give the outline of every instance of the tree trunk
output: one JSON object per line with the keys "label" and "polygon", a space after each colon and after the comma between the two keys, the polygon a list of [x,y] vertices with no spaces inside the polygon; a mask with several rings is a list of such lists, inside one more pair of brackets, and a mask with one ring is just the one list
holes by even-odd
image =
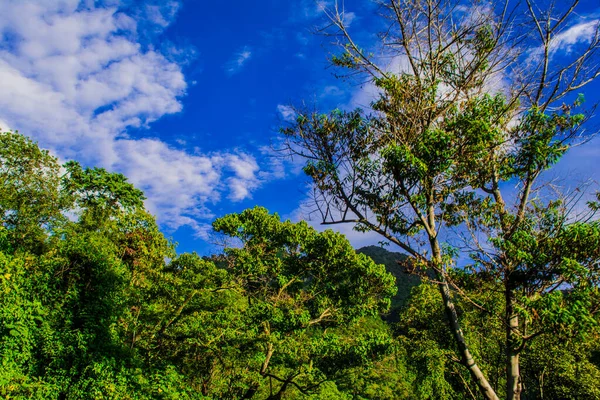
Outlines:
{"label": "tree trunk", "polygon": [[[430,243],[432,251],[432,261],[436,262],[439,269],[437,275],[440,282],[439,287],[443,300],[446,313],[450,323],[450,327],[460,351],[462,364],[468,369],[472,377],[475,381],[481,394],[488,400],[499,400],[494,390],[476,363],[471,354],[462,331],[450,289],[444,274],[445,270],[443,266],[442,255],[440,247],[436,237],[430,237]],[[434,222],[429,223],[434,229]],[[429,213],[432,219],[433,212]]]}
{"label": "tree trunk", "polygon": [[519,318],[514,309],[514,303],[513,294],[510,289],[506,289],[505,293],[506,309],[506,368],[507,372],[506,395],[506,400],[519,400],[522,392],[522,383],[520,378],[519,351],[519,341],[517,335],[519,327]]}
{"label": "tree trunk", "polygon": [[472,377],[475,381],[481,394],[488,400],[499,400],[494,390],[474,360],[467,345],[463,332],[460,326],[457,313],[454,305],[449,287],[444,277],[441,277],[442,282],[440,285],[440,289],[443,299],[445,308],[450,324],[451,329],[461,354],[463,365],[467,367]]}

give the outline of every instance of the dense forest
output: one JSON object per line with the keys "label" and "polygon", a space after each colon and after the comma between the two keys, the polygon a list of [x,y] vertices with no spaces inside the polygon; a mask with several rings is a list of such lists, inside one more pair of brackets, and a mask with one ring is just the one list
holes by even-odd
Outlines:
{"label": "dense forest", "polygon": [[70,161],[63,163],[31,139],[14,131],[0,132],[0,395],[4,398],[223,399],[600,399],[600,191],[573,181],[569,191],[549,180],[547,173],[573,146],[586,145],[593,137],[594,105],[586,105],[585,86],[600,76],[600,24],[584,26],[593,32],[587,40],[568,41],[564,36],[578,24],[577,0],[569,4],[537,5],[528,0],[514,5],[454,0],[380,1],[379,54],[363,49],[350,31],[350,20],[338,4],[323,10],[329,23],[319,31],[338,46],[329,59],[341,78],[369,86],[373,101],[362,109],[320,111],[315,107],[291,107],[277,142],[282,152],[302,162],[312,188],[314,212],[324,225],[351,224],[356,231],[376,233],[382,244],[355,250],[345,236],[332,230],[317,231],[306,222],[285,221],[261,206],[216,218],[211,226],[223,247],[210,256],[178,252],[144,205],[144,194],[120,174]]}
{"label": "dense forest", "polygon": [[[0,229],[0,356],[0,392],[3,398],[153,398],[276,399],[280,398],[383,399],[476,398],[468,371],[461,367],[435,280],[408,274],[405,255],[374,246],[355,251],[342,235],[329,230],[319,233],[304,222],[290,223],[260,207],[216,219],[212,227],[229,240],[230,246],[210,257],[178,253],[143,206],[143,193],[129,184],[124,176],[96,168],[83,168],[73,160],[61,166],[54,157],[21,134],[9,132],[0,134],[0,210],[3,217]],[[595,321],[565,321],[562,326],[574,326],[546,335],[522,351],[523,382],[528,398],[600,398],[600,330]],[[502,293],[475,289],[467,297],[455,299],[472,350],[495,387],[505,383],[503,325],[474,301],[501,310]],[[561,297],[569,295],[568,291],[558,291]]]}

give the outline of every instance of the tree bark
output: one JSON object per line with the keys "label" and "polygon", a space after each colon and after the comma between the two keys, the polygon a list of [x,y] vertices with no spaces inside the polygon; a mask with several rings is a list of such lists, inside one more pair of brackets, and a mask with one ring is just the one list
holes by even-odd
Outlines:
{"label": "tree bark", "polygon": [[459,349],[462,364],[468,369],[472,377],[475,381],[481,394],[488,400],[499,400],[494,390],[483,373],[478,366],[471,354],[465,339],[464,334],[460,326],[459,320],[450,289],[444,274],[443,264],[441,250],[436,238],[431,238],[430,242],[432,250],[432,257],[440,269],[437,274],[440,282],[439,287],[443,300],[446,313],[450,323],[450,327]]}
{"label": "tree bark", "polygon": [[507,372],[506,395],[506,400],[520,400],[522,389],[522,383],[520,377],[520,370],[519,355],[520,351],[519,341],[517,337],[517,333],[519,328],[519,318],[514,309],[514,300],[512,292],[508,287],[505,292],[506,312],[506,368]]}
{"label": "tree bark", "polygon": [[268,400],[281,400],[284,392],[285,392],[290,382],[291,381],[285,381],[279,391],[275,394],[271,394],[267,399]]}
{"label": "tree bark", "polygon": [[475,381],[481,394],[485,399],[492,400],[499,400],[494,390],[473,358],[468,347],[462,330],[459,323],[458,316],[452,298],[448,284],[443,276],[440,286],[440,290],[443,299],[446,312],[450,323],[450,327],[454,336],[460,352],[462,364],[467,367],[472,377]]}

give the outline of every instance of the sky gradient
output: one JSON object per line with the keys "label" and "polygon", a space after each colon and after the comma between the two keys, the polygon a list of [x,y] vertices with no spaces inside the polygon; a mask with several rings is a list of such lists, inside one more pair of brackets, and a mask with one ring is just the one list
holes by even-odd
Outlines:
{"label": "sky gradient", "polygon": [[[309,188],[298,161],[283,159],[273,149],[281,138],[277,131],[292,115],[287,105],[306,103],[324,110],[368,105],[374,94],[370,86],[336,79],[327,59],[332,51],[331,38],[312,34],[324,21],[323,8],[332,4],[307,0],[280,1],[276,0],[213,2],[199,1],[149,1],[0,0],[0,128],[17,130],[39,142],[64,161],[74,158],[87,166],[98,166],[122,173],[147,194],[146,206],[157,218],[164,231],[179,243],[179,251],[211,252],[210,223],[216,217],[260,204],[290,219],[304,218],[302,205],[307,203]],[[596,140],[569,153],[553,173],[575,181],[600,178],[600,142]],[[357,38],[367,48],[376,42],[373,1],[345,1],[345,17]],[[600,10],[594,1],[583,1],[578,16],[559,45],[565,50],[589,39],[589,26],[597,25]],[[376,237],[351,232],[351,227],[339,227],[357,246],[378,242]],[[596,82],[583,90],[591,105],[599,100],[600,83]],[[596,117],[591,125],[599,125]]]}

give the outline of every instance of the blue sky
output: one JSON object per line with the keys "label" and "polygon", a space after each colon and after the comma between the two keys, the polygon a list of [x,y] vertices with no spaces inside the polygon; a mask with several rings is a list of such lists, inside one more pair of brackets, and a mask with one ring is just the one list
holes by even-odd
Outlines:
{"label": "blue sky", "polygon": [[[331,39],[310,33],[323,22],[322,8],[331,3],[308,0],[277,0],[210,2],[197,0],[179,1],[157,1],[0,0],[0,127],[20,130],[64,160],[76,159],[89,166],[100,166],[123,173],[147,193],[147,207],[156,215],[165,232],[179,242],[179,251],[210,252],[209,224],[216,217],[259,204],[286,217],[300,219],[309,190],[298,163],[276,157],[270,147],[280,139],[277,130],[289,116],[286,105],[305,101],[324,110],[368,103],[371,95],[367,87],[335,79],[327,60]],[[569,177],[599,179],[599,140],[571,152],[559,166],[557,173]],[[346,16],[357,39],[369,47],[374,41],[373,1],[345,1]],[[579,14],[586,22],[598,20],[596,0],[583,1]],[[350,227],[340,227],[358,246],[378,239],[351,232]],[[590,102],[599,100],[600,82],[584,90]]]}

